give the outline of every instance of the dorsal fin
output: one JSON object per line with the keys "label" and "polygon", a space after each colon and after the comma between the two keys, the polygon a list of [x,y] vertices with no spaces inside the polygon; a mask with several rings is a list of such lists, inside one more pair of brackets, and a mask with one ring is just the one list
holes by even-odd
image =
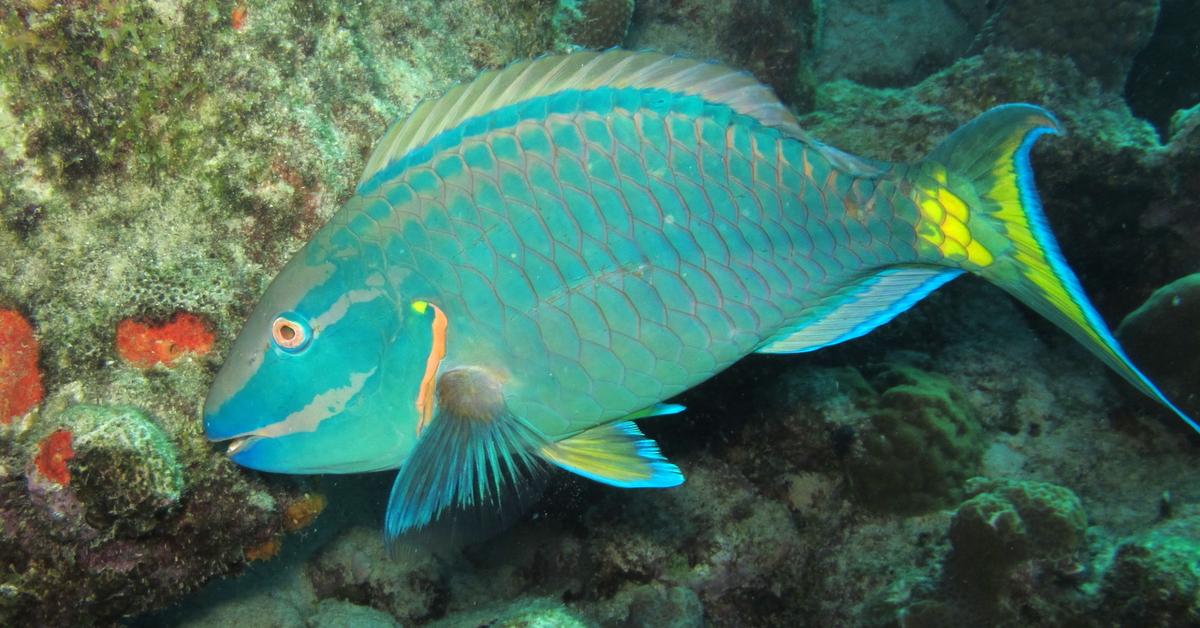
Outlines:
{"label": "dorsal fin", "polygon": [[395,121],[378,142],[367,163],[359,185],[368,180],[394,160],[427,143],[438,134],[471,118],[508,105],[570,89],[585,90],[603,87],[632,87],[663,90],[702,97],[707,101],[724,104],[736,111],[791,136],[810,142],[791,112],[780,102],[771,89],[747,73],[718,64],[657,53],[612,50],[604,52],[583,52],[545,57],[513,64],[501,70],[485,72],[471,82],[458,85],[439,98],[423,102],[407,118]]}

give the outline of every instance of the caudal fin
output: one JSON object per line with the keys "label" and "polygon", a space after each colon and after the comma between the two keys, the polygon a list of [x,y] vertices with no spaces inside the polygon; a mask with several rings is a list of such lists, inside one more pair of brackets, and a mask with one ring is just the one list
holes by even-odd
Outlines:
{"label": "caudal fin", "polygon": [[1029,158],[1030,148],[1041,135],[1062,133],[1060,123],[1046,110],[1029,104],[1010,104],[991,109],[954,132],[924,161],[914,167],[909,177],[920,213],[917,230],[922,256],[947,266],[961,268],[988,279],[1058,325],[1138,389],[1168,407],[1199,433],[1200,426],[1181,411],[1130,361],[1088,299],[1059,250],[1037,196]]}

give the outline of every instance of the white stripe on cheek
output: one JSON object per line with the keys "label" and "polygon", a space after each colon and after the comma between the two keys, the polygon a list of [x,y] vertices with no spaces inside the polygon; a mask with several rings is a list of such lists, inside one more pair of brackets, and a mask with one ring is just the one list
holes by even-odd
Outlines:
{"label": "white stripe on cheek", "polygon": [[351,374],[348,386],[330,389],[317,395],[303,408],[289,415],[279,422],[273,423],[248,433],[266,437],[278,437],[298,433],[316,431],[323,421],[342,412],[346,406],[361,390],[366,381],[378,370],[374,368],[367,372]]}
{"label": "white stripe on cheek", "polygon": [[325,311],[309,320],[309,324],[314,331],[326,328],[342,319],[352,305],[371,301],[382,296],[383,292],[379,290],[365,289],[348,291],[339,298]]}

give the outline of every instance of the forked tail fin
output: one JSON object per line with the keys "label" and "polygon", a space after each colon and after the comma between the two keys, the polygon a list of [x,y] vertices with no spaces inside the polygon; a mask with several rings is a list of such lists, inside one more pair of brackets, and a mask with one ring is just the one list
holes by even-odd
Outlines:
{"label": "forked tail fin", "polygon": [[955,131],[922,162],[914,167],[909,177],[919,212],[917,235],[922,257],[940,264],[966,270],[990,280],[1059,326],[1138,389],[1168,407],[1199,433],[1200,426],[1175,406],[1129,359],[1087,298],[1076,277],[1061,254],[1039,202],[1029,158],[1030,149],[1039,136],[1063,132],[1054,115],[1039,107],[1026,104],[1009,104],[992,109]]}

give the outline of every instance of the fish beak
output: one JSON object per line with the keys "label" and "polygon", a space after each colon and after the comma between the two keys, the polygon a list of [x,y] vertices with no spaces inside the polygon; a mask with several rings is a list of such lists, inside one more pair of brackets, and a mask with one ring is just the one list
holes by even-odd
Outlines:
{"label": "fish beak", "polygon": [[226,455],[232,457],[245,448],[246,445],[252,440],[252,436],[242,436],[230,440],[227,447]]}

